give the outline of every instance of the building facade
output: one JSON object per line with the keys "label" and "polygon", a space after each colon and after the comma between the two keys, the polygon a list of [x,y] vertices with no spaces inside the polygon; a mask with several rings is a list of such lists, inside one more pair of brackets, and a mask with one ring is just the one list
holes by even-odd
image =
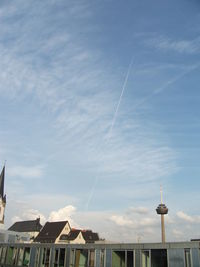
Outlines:
{"label": "building facade", "polygon": [[19,221],[14,223],[11,227],[8,228],[8,231],[21,233],[27,236],[29,236],[29,240],[31,241],[35,240],[34,239],[39,233],[42,227],[42,225],[40,223],[40,218],[38,218],[35,220]]}
{"label": "building facade", "polygon": [[68,245],[60,244],[13,244],[0,244],[0,266],[9,267],[13,266],[40,267],[200,267],[200,242],[181,242],[179,243],[169,243],[161,244],[163,243],[135,244],[86,244],[82,245],[74,244],[66,244]]}

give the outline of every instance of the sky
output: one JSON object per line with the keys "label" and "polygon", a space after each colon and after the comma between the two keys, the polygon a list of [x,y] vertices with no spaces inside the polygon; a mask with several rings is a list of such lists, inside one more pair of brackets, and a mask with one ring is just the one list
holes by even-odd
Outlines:
{"label": "sky", "polygon": [[160,184],[163,188],[163,198],[170,211],[166,218],[166,241],[180,241],[200,237],[200,212],[199,208],[200,166],[199,162],[200,150],[200,74],[200,0],[157,1],[139,0],[116,1],[112,0],[79,0],[75,1],[63,0],[16,0],[1,0],[0,5],[0,164],[2,168],[6,162],[5,190],[7,197],[5,220],[5,230],[15,221],[33,219],[40,217],[43,224],[47,221],[69,220],[71,226],[97,231],[101,237],[108,240],[124,242],[160,242],[160,219],[155,210],[160,202]]}

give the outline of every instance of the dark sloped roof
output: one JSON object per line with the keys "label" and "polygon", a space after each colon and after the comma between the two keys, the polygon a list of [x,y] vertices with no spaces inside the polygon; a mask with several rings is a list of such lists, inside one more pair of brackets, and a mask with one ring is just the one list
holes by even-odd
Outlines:
{"label": "dark sloped roof", "polygon": [[75,240],[81,231],[81,230],[76,229],[72,229],[69,233],[69,234],[66,235],[66,234],[61,235],[60,240],[67,240],[68,241]]}
{"label": "dark sloped roof", "polygon": [[86,243],[92,243],[99,240],[99,238],[98,233],[95,233],[90,230],[83,230],[82,233],[84,240],[85,238]]}
{"label": "dark sloped roof", "polygon": [[42,227],[42,225],[40,223],[40,218],[39,218],[35,220],[24,221],[20,221],[13,224],[8,230],[18,232],[39,232]]}
{"label": "dark sloped roof", "polygon": [[34,242],[47,243],[54,243],[56,239],[60,234],[67,223],[67,221],[61,221],[57,222],[47,222],[42,229],[38,235],[34,240]]}
{"label": "dark sloped roof", "polygon": [[99,238],[98,234],[93,232],[90,230],[71,229],[71,230],[68,235],[61,235],[60,240],[61,240],[65,241],[63,240],[70,241],[75,240],[80,232],[81,232],[83,237],[87,244],[88,243],[94,243],[94,242],[99,240]]}

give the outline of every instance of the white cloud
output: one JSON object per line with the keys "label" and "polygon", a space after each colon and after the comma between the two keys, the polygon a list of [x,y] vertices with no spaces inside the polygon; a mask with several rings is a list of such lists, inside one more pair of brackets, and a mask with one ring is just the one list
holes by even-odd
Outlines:
{"label": "white cloud", "polygon": [[[160,224],[160,222],[155,214],[153,214],[149,213],[147,209],[143,207],[137,207],[133,210],[137,212],[128,212],[133,209],[131,208],[129,209],[122,214],[114,215],[110,216],[110,220],[114,222],[117,225],[123,226],[127,226],[131,227],[135,229],[154,227]],[[148,218],[147,216],[148,213]]]}
{"label": "white cloud", "polygon": [[[66,206],[57,210],[51,211],[49,215],[45,215],[38,211],[31,208],[23,208],[22,204],[21,213],[12,218],[12,222],[23,220],[32,220],[40,217],[43,225],[47,221],[53,221],[68,220],[72,228],[73,227],[78,227],[84,229],[91,229],[99,233],[100,237],[117,242],[137,242],[139,238],[141,242],[157,242],[161,240],[160,227],[160,218],[154,213],[148,213],[148,217],[144,214],[136,213],[127,215],[127,212],[115,214],[111,211],[85,211],[85,212],[78,210],[75,206],[71,205]],[[187,215],[183,212],[178,212],[179,216],[182,218],[187,218],[184,223],[179,223],[179,227],[177,229],[177,217],[172,214],[169,222],[166,215],[166,237],[167,241],[173,241],[188,240],[192,238],[196,238],[200,233],[198,224],[194,224],[194,220],[191,220],[191,216]],[[193,225],[188,229],[189,223]],[[196,218],[199,216],[193,216]]]}
{"label": "white cloud", "polygon": [[149,217],[145,218],[141,218],[140,225],[143,226],[155,226],[159,224],[159,223],[158,219]]}
{"label": "white cloud", "polygon": [[182,211],[178,211],[177,214],[178,217],[183,220],[187,222],[193,223],[194,221],[195,223],[195,220],[192,216],[188,215]]}
{"label": "white cloud", "polygon": [[117,225],[122,226],[130,226],[134,223],[129,219],[124,217],[125,216],[117,215],[112,215],[110,218],[110,220],[116,223]]}
{"label": "white cloud", "polygon": [[47,221],[59,221],[68,220],[71,226],[77,226],[77,225],[72,218],[76,210],[75,206],[69,205],[56,211],[51,211],[49,215],[50,216],[46,216],[37,210],[30,208],[23,208],[23,212],[22,212],[18,215],[15,216],[11,218],[12,223],[17,222],[15,221],[30,220],[35,220],[36,218],[40,218],[41,222],[41,224],[43,224]]}
{"label": "white cloud", "polygon": [[149,212],[147,208],[145,207],[131,207],[130,210],[131,211],[135,213],[142,214],[147,214]]}
{"label": "white cloud", "polygon": [[49,216],[48,221],[65,221],[65,220],[69,221],[70,225],[72,226],[76,226],[75,222],[73,221],[72,217],[76,210],[75,206],[69,205],[62,208],[57,211],[52,211]]}
{"label": "white cloud", "polygon": [[198,215],[196,215],[192,216],[187,214],[182,211],[178,211],[176,214],[178,218],[179,218],[186,222],[190,223],[194,223],[199,224],[200,222],[200,216]]}
{"label": "white cloud", "polygon": [[42,213],[37,210],[31,209],[25,209],[25,211],[24,209],[20,215],[17,215],[15,216],[11,219],[12,223],[13,223],[17,221],[32,220],[36,220],[34,219],[40,218],[40,221],[43,226],[46,221],[46,220],[45,216]]}
{"label": "white cloud", "polygon": [[171,217],[168,213],[166,216],[165,214],[165,222],[168,224],[174,224],[175,222],[174,218],[172,218],[172,215]]}
{"label": "white cloud", "polygon": [[183,232],[179,230],[175,229],[173,229],[172,232],[176,237],[182,237],[183,236]]}

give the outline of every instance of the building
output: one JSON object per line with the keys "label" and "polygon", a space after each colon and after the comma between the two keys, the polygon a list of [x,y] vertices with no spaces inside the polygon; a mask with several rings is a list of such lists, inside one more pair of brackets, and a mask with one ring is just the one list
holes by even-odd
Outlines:
{"label": "building", "polygon": [[127,244],[124,243],[102,244],[41,244],[34,243],[24,244],[8,243],[0,244],[0,266],[6,266],[53,267],[115,267],[200,267],[200,243],[194,241],[192,242],[153,243]]}
{"label": "building", "polygon": [[65,243],[79,244],[94,243],[94,242],[99,240],[99,238],[98,234],[93,232],[90,230],[83,230],[79,229],[71,228],[69,222],[67,221],[60,221],[58,222],[47,222],[42,229],[38,235],[34,240],[34,242],[42,243],[46,243],[67,244]]}
{"label": "building", "polygon": [[66,234],[60,236],[59,243],[65,243],[78,244],[95,243],[95,242],[100,240],[99,239],[98,233],[95,233],[90,230],[84,230],[76,229],[72,228],[70,232],[66,235]]}
{"label": "building", "polygon": [[30,242],[30,236],[28,234],[19,232],[10,231],[1,229],[0,232],[0,243],[17,243]]}
{"label": "building", "polygon": [[40,218],[35,219],[37,220],[20,221],[14,223],[8,230],[9,231],[22,233],[27,236],[29,236],[29,240],[32,241],[39,233],[42,227],[42,225],[40,223]]}
{"label": "building", "polygon": [[68,221],[60,221],[58,222],[46,222],[46,223],[37,236],[34,240],[34,242],[43,243],[58,243],[62,235],[68,235],[71,229],[71,228]]}

